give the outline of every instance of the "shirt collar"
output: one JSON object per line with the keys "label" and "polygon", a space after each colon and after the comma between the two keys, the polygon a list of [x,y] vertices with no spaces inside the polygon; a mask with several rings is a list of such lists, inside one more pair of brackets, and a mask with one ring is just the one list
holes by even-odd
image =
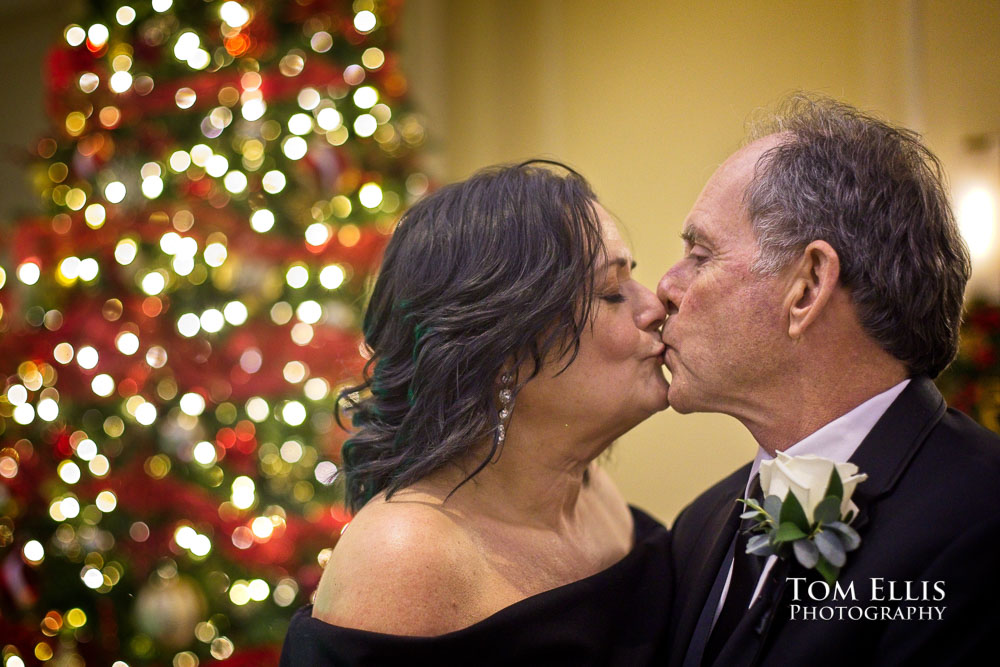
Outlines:
{"label": "shirt collar", "polygon": [[[847,462],[870,431],[911,380],[908,378],[885,391],[874,396],[843,415],[835,419],[785,450],[786,455],[794,456],[810,454],[821,456],[839,462]],[[759,447],[751,469],[749,481],[756,475],[762,462],[774,458],[763,449]]]}

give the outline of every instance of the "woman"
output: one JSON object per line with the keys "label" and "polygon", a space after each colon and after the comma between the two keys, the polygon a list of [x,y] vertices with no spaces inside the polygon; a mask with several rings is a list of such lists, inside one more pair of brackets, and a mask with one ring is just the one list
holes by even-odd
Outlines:
{"label": "woman", "polygon": [[361,429],[342,449],[347,501],[356,515],[332,552],[313,605],[297,612],[285,641],[282,665],[383,664],[644,664],[658,659],[670,599],[668,532],[656,521],[627,505],[595,460],[619,436],[668,404],[658,331],[666,314],[654,295],[631,278],[633,259],[616,226],[585,181],[576,172],[556,173],[549,162],[488,169],[424,198],[404,215],[388,247],[364,321],[365,341],[373,353],[364,385],[352,390],[354,422]]}

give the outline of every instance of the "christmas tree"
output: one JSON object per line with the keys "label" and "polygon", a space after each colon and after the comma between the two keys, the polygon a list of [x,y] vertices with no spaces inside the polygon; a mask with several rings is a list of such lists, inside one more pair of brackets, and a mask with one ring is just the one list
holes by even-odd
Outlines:
{"label": "christmas tree", "polygon": [[274,664],[291,612],[307,601],[320,576],[322,551],[333,544],[346,517],[332,479],[344,435],[333,418],[337,390],[355,380],[365,359],[358,328],[366,286],[399,211],[428,187],[415,165],[415,149],[423,142],[423,125],[405,105],[406,84],[394,48],[399,3],[388,0],[142,0],[91,0],[87,14],[68,27],[46,63],[51,135],[38,140],[33,174],[43,211],[0,228],[0,602],[0,664],[123,665]]}
{"label": "christmas tree", "polygon": [[988,429],[1000,434],[1000,305],[974,299],[967,303],[963,318],[959,351],[956,360],[935,380],[950,406],[964,412]]}

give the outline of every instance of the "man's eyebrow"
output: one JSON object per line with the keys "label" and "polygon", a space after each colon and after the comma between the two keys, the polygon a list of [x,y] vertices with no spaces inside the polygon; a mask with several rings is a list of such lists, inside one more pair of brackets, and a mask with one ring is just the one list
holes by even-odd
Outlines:
{"label": "man's eyebrow", "polygon": [[692,226],[686,226],[680,234],[682,240],[689,245],[707,244],[708,242],[707,238],[696,228]]}

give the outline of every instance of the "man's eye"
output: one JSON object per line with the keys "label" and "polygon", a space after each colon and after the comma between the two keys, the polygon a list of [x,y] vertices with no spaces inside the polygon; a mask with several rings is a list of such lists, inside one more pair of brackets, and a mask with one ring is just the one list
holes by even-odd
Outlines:
{"label": "man's eye", "polygon": [[689,250],[687,254],[688,258],[693,259],[697,263],[702,263],[708,259],[710,255],[703,250],[696,248],[692,248],[694,249]]}
{"label": "man's eye", "polygon": [[611,303],[621,303],[626,300],[624,294],[620,293],[615,293],[603,295],[600,298],[605,301]]}

